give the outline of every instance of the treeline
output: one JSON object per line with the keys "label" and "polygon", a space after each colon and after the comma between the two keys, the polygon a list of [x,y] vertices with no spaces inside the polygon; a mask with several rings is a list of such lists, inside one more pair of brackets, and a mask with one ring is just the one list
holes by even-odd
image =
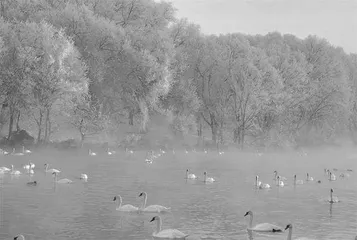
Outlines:
{"label": "treeline", "polygon": [[271,33],[265,36],[250,36],[238,33],[216,36],[202,34],[198,26],[175,17],[175,8],[169,3],[150,0],[2,0],[0,4],[0,102],[2,106],[0,114],[0,127],[8,124],[9,137],[15,128],[20,128],[20,118],[32,119],[38,126],[38,141],[48,141],[60,116],[77,129],[84,140],[87,135],[114,129],[124,122],[140,126],[142,133],[147,131],[151,116],[158,114],[166,116],[170,123],[170,130],[178,136],[193,132],[201,137],[205,129],[209,129],[214,143],[224,143],[231,142],[243,147],[246,143],[262,145],[298,144],[302,141],[325,141],[339,134],[354,133],[357,129],[357,107],[356,103],[357,58],[355,54],[346,54],[342,48],[334,47],[325,40],[314,36],[301,40],[294,36]]}

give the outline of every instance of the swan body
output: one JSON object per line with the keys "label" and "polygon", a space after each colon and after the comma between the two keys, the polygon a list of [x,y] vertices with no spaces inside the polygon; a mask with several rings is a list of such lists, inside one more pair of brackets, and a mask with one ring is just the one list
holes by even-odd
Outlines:
{"label": "swan body", "polygon": [[338,198],[334,196],[333,195],[334,190],[332,188],[330,191],[330,199],[327,201],[330,203],[336,203],[340,202]]}
{"label": "swan body", "polygon": [[158,221],[157,222],[157,226],[156,230],[153,234],[152,236],[155,238],[172,239],[182,239],[182,240],[186,239],[189,235],[190,234],[186,234],[176,229],[167,229],[161,230],[162,225],[162,221],[160,216],[156,216],[152,218],[150,222]]}
{"label": "swan body", "polygon": [[37,185],[37,181],[32,181],[34,182],[28,182],[27,185],[31,185],[36,186]]}
{"label": "swan body", "polygon": [[44,164],[45,168],[45,172],[48,172],[53,174],[54,173],[58,173],[62,172],[56,169],[48,169],[49,164],[45,163],[47,164]]}
{"label": "swan body", "polygon": [[310,176],[308,172],[307,175],[306,181],[313,181],[314,180],[313,177]]}
{"label": "swan body", "polygon": [[247,229],[252,231],[261,232],[283,232],[283,228],[280,227],[273,224],[268,223],[264,223],[258,224],[257,225],[253,227],[252,225],[253,221],[253,213],[252,211],[248,211],[244,216],[250,216],[250,219],[249,224]]}
{"label": "swan body", "polygon": [[351,176],[347,173],[342,173],[338,176],[341,178],[347,177],[345,178],[347,178]]}
{"label": "swan body", "polygon": [[128,204],[122,206],[122,197],[119,195],[118,195],[114,197],[113,201],[118,201],[118,204],[116,208],[117,211],[130,212],[138,211],[139,209],[139,208],[132,205]]}
{"label": "swan body", "polygon": [[168,212],[172,209],[170,207],[166,207],[159,205],[150,205],[146,207],[147,199],[147,193],[145,192],[141,192],[139,196],[140,197],[144,196],[144,200],[142,205],[139,210],[143,211],[144,212],[158,213],[163,212]]}
{"label": "swan body", "polygon": [[24,152],[15,153],[17,152],[15,152],[15,148],[13,148],[12,155],[19,156],[23,156],[24,154]]}
{"label": "swan body", "polygon": [[145,161],[146,163],[151,164],[153,163],[153,160],[149,158],[146,158]]}
{"label": "swan body", "polygon": [[108,155],[112,155],[116,153],[115,151],[110,151],[109,147],[108,149],[107,147],[107,153]]}
{"label": "swan body", "polygon": [[284,187],[284,182],[282,181],[280,176],[277,176],[277,186],[282,187]]}
{"label": "swan body", "polygon": [[270,185],[266,183],[261,183],[263,182],[259,181],[259,176],[256,176],[256,179],[255,186],[260,189],[268,189],[272,187]]}
{"label": "swan body", "polygon": [[266,183],[262,183],[259,187],[261,189],[269,189],[272,187],[270,185]]}
{"label": "swan body", "polygon": [[27,173],[32,174],[34,174],[34,170],[33,169],[29,169],[28,168]]}
{"label": "swan body", "polygon": [[8,172],[12,170],[6,167],[0,167],[0,171]]}
{"label": "swan body", "polygon": [[207,177],[207,172],[204,172],[204,182],[212,182],[210,183],[215,182],[215,179],[211,177]]}
{"label": "swan body", "polygon": [[96,156],[97,155],[94,151],[93,153],[91,149],[88,150],[88,155],[91,156]]}
{"label": "swan body", "polygon": [[87,174],[83,174],[83,173],[80,175],[80,179],[84,180],[88,180],[88,178]]}
{"label": "swan body", "polygon": [[187,169],[186,172],[186,178],[189,179],[197,179],[197,176],[195,174],[189,173],[189,169]]}
{"label": "swan body", "polygon": [[298,176],[294,175],[294,183],[295,185],[299,185],[303,184],[303,180],[297,180],[296,177]]}
{"label": "swan body", "polygon": [[63,179],[57,180],[57,173],[55,172],[51,173],[54,175],[55,182],[57,183],[61,183],[66,184],[73,183],[73,181],[69,179],[65,178]]}
{"label": "swan body", "polygon": [[15,175],[19,175],[22,173],[20,171],[16,170],[14,170],[14,166],[12,165],[11,164],[11,168],[12,166],[10,174]]}
{"label": "swan body", "polygon": [[20,234],[20,235],[15,236],[14,239],[15,240],[25,240],[25,237],[24,236]]}

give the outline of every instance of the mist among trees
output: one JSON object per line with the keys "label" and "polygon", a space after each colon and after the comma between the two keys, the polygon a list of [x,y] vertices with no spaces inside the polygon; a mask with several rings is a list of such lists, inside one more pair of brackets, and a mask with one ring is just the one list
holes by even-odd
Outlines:
{"label": "mist among trees", "polygon": [[283,35],[277,32],[254,36],[236,33],[217,36],[203,34],[198,26],[186,20],[175,17],[175,8],[169,3],[149,0],[0,0],[0,102],[2,106],[0,112],[0,129],[7,127],[9,135],[21,126],[21,119],[33,122],[37,127],[36,139],[40,142],[48,142],[56,129],[64,121],[57,121],[61,117],[75,129],[83,142],[87,136],[105,131],[114,132],[121,123],[136,126],[142,134],[150,132],[150,123],[155,115],[166,116],[171,133],[178,138],[188,134],[201,135],[209,130],[212,144],[233,144],[242,148],[246,145],[267,146],[282,146],[328,142],[342,135],[350,135],[354,140],[357,129],[357,54],[345,54],[342,48],[333,46],[327,40],[314,36],[300,39],[292,35]]}

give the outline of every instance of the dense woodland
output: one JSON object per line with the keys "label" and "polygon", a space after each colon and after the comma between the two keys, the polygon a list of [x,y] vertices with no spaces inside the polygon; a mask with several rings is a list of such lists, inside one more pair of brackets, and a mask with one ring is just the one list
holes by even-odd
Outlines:
{"label": "dense woodland", "polygon": [[282,35],[276,32],[265,35],[252,36],[236,33],[217,36],[202,34],[199,26],[175,17],[175,9],[170,3],[146,0],[0,0],[0,102],[2,106],[0,114],[0,128],[8,127],[9,136],[13,131],[21,128],[21,120],[33,121],[38,128],[37,141],[49,141],[60,116],[75,128],[83,140],[89,135],[105,131],[113,132],[121,124],[136,125],[142,134],[149,132],[153,115],[166,116],[172,135],[179,137],[189,133],[201,136],[208,128],[212,143],[231,144],[241,147],[247,144],[264,145],[297,145],[303,143],[328,142],[343,134],[353,136],[357,129],[357,54],[345,54],[342,48],[333,46],[327,41],[313,35],[302,40],[292,35]]}

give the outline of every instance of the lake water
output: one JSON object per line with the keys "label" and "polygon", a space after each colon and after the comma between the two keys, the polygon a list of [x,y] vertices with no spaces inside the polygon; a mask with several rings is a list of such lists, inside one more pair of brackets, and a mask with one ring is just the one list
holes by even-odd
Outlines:
{"label": "lake water", "polygon": [[[85,154],[60,152],[44,152],[23,156],[0,156],[0,167],[13,165],[23,173],[22,165],[30,160],[36,164],[35,173],[31,179],[39,182],[38,186],[27,186],[30,176],[11,177],[8,173],[1,178],[0,207],[0,239],[11,239],[17,234],[22,233],[28,239],[58,240],[67,239],[110,239],[137,240],[150,239],[156,225],[149,222],[155,214],[126,214],[115,210],[114,196],[120,194],[123,198],[123,205],[128,203],[139,206],[143,200],[137,196],[143,191],[148,193],[148,205],[155,204],[172,207],[172,213],[162,215],[164,228],[176,228],[190,235],[189,239],[249,239],[246,230],[248,219],[243,217],[248,210],[254,211],[254,223],[270,222],[284,227],[289,223],[293,223],[293,238],[304,237],[315,239],[353,239],[357,234],[357,150],[345,149],[312,152],[303,157],[296,154],[265,154],[259,157],[251,153],[226,153],[220,157],[214,153],[192,153],[176,152],[175,156],[170,152],[157,159],[151,165],[144,163],[144,152],[137,152],[128,159],[123,152],[112,156],[101,155],[90,157]],[[324,174],[324,168],[354,169],[349,178],[330,182]],[[43,168],[44,163],[49,163],[50,167],[62,170],[60,177],[74,180],[75,184],[54,184],[51,174],[45,174]],[[202,179],[204,170],[218,181],[212,184],[206,184],[198,180],[184,180],[186,167]],[[306,172],[323,183],[310,182],[294,187],[292,183],[292,175],[297,174],[299,179],[305,179]],[[273,170],[288,178],[285,188],[278,188],[273,183]],[[253,234],[252,239],[287,239],[287,232],[279,234]],[[273,185],[271,190],[254,190],[255,175],[259,175],[261,181]],[[330,188],[334,188],[334,193],[342,201],[332,205],[327,202]],[[82,172],[88,174],[88,182],[83,182],[78,178]],[[355,153],[356,159],[347,157]]]}

